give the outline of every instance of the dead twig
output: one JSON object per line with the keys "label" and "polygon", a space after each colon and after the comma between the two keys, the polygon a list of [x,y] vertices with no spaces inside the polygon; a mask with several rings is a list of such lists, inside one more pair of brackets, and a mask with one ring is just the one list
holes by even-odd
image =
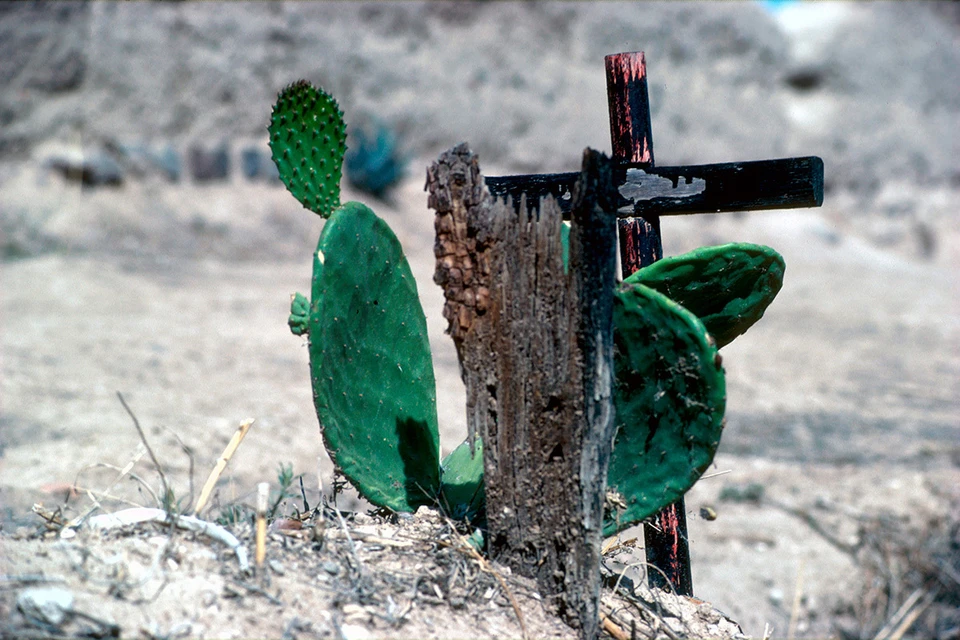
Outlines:
{"label": "dead twig", "polygon": [[178,434],[174,431],[164,426],[163,429],[171,434],[176,439],[182,450],[187,456],[189,461],[188,478],[189,496],[187,500],[187,504],[192,503],[195,495],[194,478],[195,462],[193,449],[184,443]]}
{"label": "dead twig", "polygon": [[900,623],[889,636],[889,640],[900,640],[903,636],[934,601],[936,597],[936,592],[930,592],[925,595],[922,601],[915,604],[910,612],[905,615]]}
{"label": "dead twig", "polygon": [[51,511],[47,509],[41,504],[38,503],[33,505],[32,511],[44,520],[47,524],[47,528],[55,530],[64,527],[65,523],[62,518],[61,508]]}
{"label": "dead twig", "polygon": [[616,640],[631,640],[630,634],[628,634],[616,623],[612,619],[608,614],[601,613],[600,620],[600,624],[602,629]]}
{"label": "dead twig", "polygon": [[459,533],[452,522],[448,518],[444,517],[446,523],[453,533],[455,538],[459,543],[459,545],[453,545],[456,550],[476,560],[481,570],[492,575],[497,581],[503,590],[514,611],[521,629],[521,635],[524,640],[527,640],[528,636],[527,630],[524,618],[518,602],[501,574],[494,568],[488,562],[469,542],[466,537]]}
{"label": "dead twig", "polygon": [[[111,500],[130,507],[139,507],[143,505],[119,496],[80,485],[75,485],[77,490],[86,494],[87,496],[94,504],[85,512],[84,517],[96,510],[104,508],[100,501],[107,500]],[[67,524],[72,527],[78,525],[83,518],[76,518]],[[144,482],[142,478],[136,477],[131,473],[130,477],[140,483]],[[142,484],[143,487],[149,489],[149,485]],[[151,491],[152,496],[159,498],[156,494]]]}
{"label": "dead twig", "polygon": [[792,604],[787,636],[788,640],[794,640],[799,618],[799,614],[802,597],[803,581],[803,576],[805,568],[805,558],[801,558],[795,585],[794,599]]}
{"label": "dead twig", "polygon": [[775,500],[766,499],[765,502],[801,520],[816,533],[837,549],[848,555],[856,560],[857,548],[840,540],[823,526],[812,514],[803,509],[795,508]]}
{"label": "dead twig", "polygon": [[635,548],[638,541],[637,536],[621,542],[618,537],[613,537],[606,542],[601,549],[601,556],[605,556],[613,552],[626,548]]}
{"label": "dead twig", "polygon": [[199,497],[192,511],[193,516],[198,516],[205,507],[216,484],[225,468],[245,437],[250,428],[254,422],[254,419],[250,418],[241,422],[231,439],[218,460],[214,468],[209,475],[202,489]]}
{"label": "dead twig", "polygon": [[173,515],[162,509],[140,508],[134,508],[110,514],[103,514],[89,519],[88,523],[91,528],[98,529],[111,529],[146,522],[156,522],[169,525],[203,534],[228,546],[236,554],[241,570],[246,573],[250,569],[247,551],[235,536],[219,525],[190,516],[180,515]]}
{"label": "dead twig", "polygon": [[[102,507],[95,494],[100,493],[100,497],[121,500],[110,495],[110,493],[125,476],[129,475],[141,484],[154,498],[159,505],[159,498],[146,481],[132,473],[132,469],[142,458],[146,453],[146,448],[140,443],[130,461],[121,469],[107,463],[96,463],[83,467],[77,474],[74,480],[74,484],[78,491],[84,490],[93,504],[80,515],[68,522],[66,526],[73,528],[78,526],[91,514]],[[97,492],[89,489],[81,489],[77,484],[80,476],[86,469],[101,467],[117,470],[118,474],[108,488],[101,492]],[[132,505],[130,501],[122,501]]]}
{"label": "dead twig", "polygon": [[230,580],[230,582],[249,591],[250,592],[255,593],[264,597],[273,604],[279,606],[283,604],[281,600],[272,595],[262,588],[253,584],[237,580]]}
{"label": "dead twig", "polygon": [[[619,595],[634,605],[641,613],[644,616],[652,622],[648,623],[651,629],[655,632],[661,632],[672,640],[680,640],[680,636],[668,625],[661,611],[654,611],[650,606],[635,595],[626,591],[620,591]],[[663,605],[656,599],[655,592],[651,591],[650,596],[659,610]],[[656,569],[656,567],[648,564],[647,567]]]}
{"label": "dead twig", "polygon": [[255,558],[255,563],[258,569],[262,568],[265,559],[266,551],[266,513],[269,496],[269,484],[264,482],[258,484],[257,491],[256,514]]}
{"label": "dead twig", "polygon": [[897,611],[875,635],[874,640],[896,640],[900,638],[935,599],[935,593],[928,592],[919,587],[906,599]]}
{"label": "dead twig", "polygon": [[362,564],[357,551],[356,546],[349,531],[345,520],[339,509],[333,508],[334,512],[336,513],[341,530],[348,544],[348,548],[357,568],[358,572],[362,573]]}
{"label": "dead twig", "polygon": [[54,576],[50,576],[34,574],[23,574],[19,575],[0,575],[0,585],[9,584],[32,584],[55,583],[61,583],[66,582],[65,578]]}
{"label": "dead twig", "polygon": [[126,402],[121,392],[117,390],[116,394],[122,405],[132,420],[135,428],[155,467],[159,475],[163,491],[163,500],[162,505],[166,508],[170,506],[169,502],[172,496],[170,487],[162,468],[157,458],[148,442],[136,416]]}

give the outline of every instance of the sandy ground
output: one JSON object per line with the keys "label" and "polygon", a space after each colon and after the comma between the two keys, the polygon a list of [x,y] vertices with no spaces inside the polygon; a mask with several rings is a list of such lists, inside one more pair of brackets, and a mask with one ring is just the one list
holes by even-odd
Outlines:
{"label": "sandy ground", "polygon": [[[784,289],[761,323],[724,350],[728,382],[728,426],[713,472],[724,474],[699,482],[687,499],[696,594],[735,618],[748,634],[761,635],[766,623],[784,632],[801,572],[804,601],[799,630],[819,634],[831,632],[832,615],[862,587],[854,560],[786,509],[811,512],[848,542],[857,536],[857,515],[894,512],[920,523],[957,505],[960,344],[954,271],[936,264],[914,262],[831,231],[829,205],[822,211],[772,212],[720,219],[707,216],[664,220],[667,253],[734,239],[771,244],[784,254],[788,267]],[[7,532],[37,522],[29,512],[31,503],[57,504],[57,491],[75,480],[87,488],[105,488],[116,471],[87,468],[97,462],[122,467],[134,454],[140,439],[115,395],[120,390],[140,420],[179,497],[188,495],[190,459],[181,450],[179,439],[192,450],[196,483],[200,482],[243,417],[258,420],[229,467],[215,500],[251,502],[256,482],[275,481],[278,464],[291,462],[315,501],[317,457],[328,487],[331,467],[322,450],[311,402],[305,344],[285,327],[289,292],[308,288],[310,239],[305,237],[303,260],[163,260],[154,256],[59,253],[3,265],[3,499]],[[420,181],[410,178],[390,204],[373,202],[377,211],[392,224],[407,249],[424,303],[434,348],[443,448],[448,451],[465,436],[461,388],[453,348],[443,333],[440,290],[432,282],[432,222]],[[285,196],[282,190],[209,188],[189,196],[214,201]],[[719,500],[723,488],[762,484],[767,502],[730,503]],[[133,484],[115,490],[135,503],[150,502]],[[720,516],[711,523],[698,517],[701,507],[714,508]],[[306,215],[291,198],[285,215]],[[137,467],[142,476],[154,478],[145,460]],[[122,201],[143,196],[127,191]]]}

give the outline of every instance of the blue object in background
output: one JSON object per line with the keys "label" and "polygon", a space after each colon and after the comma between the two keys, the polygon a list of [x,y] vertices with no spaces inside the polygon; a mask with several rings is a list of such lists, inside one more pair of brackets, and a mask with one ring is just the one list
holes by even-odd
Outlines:
{"label": "blue object in background", "polygon": [[200,183],[214,181],[226,181],[229,176],[230,167],[228,146],[223,142],[219,147],[209,150],[199,145],[195,145],[190,148],[188,154],[189,167],[194,181]]}
{"label": "blue object in background", "polygon": [[799,0],[760,0],[760,3],[768,10],[775,13],[792,4],[796,4]]}
{"label": "blue object in background", "polygon": [[155,159],[157,166],[170,182],[179,182],[182,171],[182,166],[180,156],[172,146],[167,145],[163,150],[156,154]]}
{"label": "blue object in background", "polygon": [[380,198],[384,197],[404,176],[407,162],[406,158],[401,154],[396,136],[386,124],[378,123],[371,127],[375,130],[372,137],[367,129],[359,128],[351,132],[344,164],[346,176],[352,186]]}
{"label": "blue object in background", "polygon": [[259,178],[263,169],[264,162],[261,154],[258,149],[251,147],[247,147],[241,151],[240,160],[241,158],[241,170],[245,178],[252,180]]}

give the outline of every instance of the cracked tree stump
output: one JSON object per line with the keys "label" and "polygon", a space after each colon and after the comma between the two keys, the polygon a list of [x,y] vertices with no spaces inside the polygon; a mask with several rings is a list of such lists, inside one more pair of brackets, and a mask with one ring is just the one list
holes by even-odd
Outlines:
{"label": "cracked tree stump", "polygon": [[615,282],[617,197],[610,161],[597,151],[585,150],[581,175],[573,191],[569,271],[564,268],[561,240],[562,213],[553,195],[528,204],[522,195],[519,207],[489,195],[475,157],[464,144],[443,154],[428,170],[429,205],[436,211],[436,282],[445,289],[444,316],[457,349],[467,393],[467,417],[471,443],[475,434],[482,436],[490,557],[537,581],[543,596],[580,629],[582,638],[597,637],[603,497],[614,432],[612,388],[612,301]]}

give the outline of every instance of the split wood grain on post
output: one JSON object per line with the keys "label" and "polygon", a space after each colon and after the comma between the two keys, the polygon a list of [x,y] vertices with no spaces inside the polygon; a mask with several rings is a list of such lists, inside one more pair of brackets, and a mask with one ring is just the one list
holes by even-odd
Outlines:
{"label": "split wood grain on post", "polygon": [[491,557],[536,580],[542,592],[569,619],[579,622],[582,637],[596,637],[599,614],[602,499],[614,430],[612,387],[612,299],[615,281],[615,193],[609,161],[597,152],[585,151],[582,175],[573,195],[569,274],[564,269],[561,240],[562,210],[550,195],[534,203],[495,199],[487,191],[475,156],[462,144],[442,156],[428,171],[429,204],[436,212],[436,282],[445,289],[444,315],[458,352],[467,393],[467,417],[471,441],[476,433],[483,437],[489,547]]}

